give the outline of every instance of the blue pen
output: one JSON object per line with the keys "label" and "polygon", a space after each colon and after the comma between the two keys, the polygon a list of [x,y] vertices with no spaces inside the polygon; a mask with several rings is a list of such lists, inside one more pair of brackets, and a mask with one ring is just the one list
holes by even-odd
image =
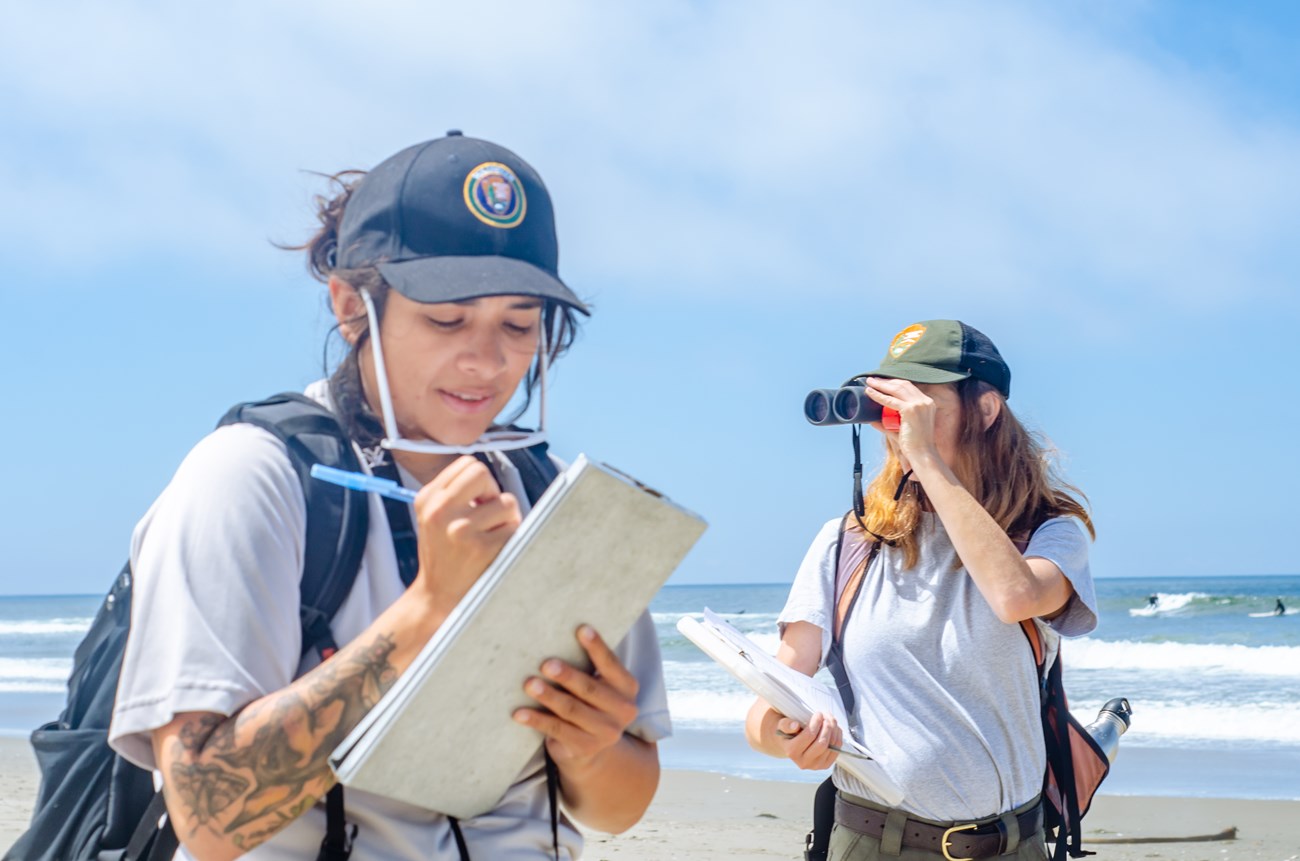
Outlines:
{"label": "blue pen", "polygon": [[395,500],[414,503],[418,492],[405,488],[391,480],[356,472],[346,471],[314,463],[310,472],[312,477],[347,488],[365,492],[372,492]]}

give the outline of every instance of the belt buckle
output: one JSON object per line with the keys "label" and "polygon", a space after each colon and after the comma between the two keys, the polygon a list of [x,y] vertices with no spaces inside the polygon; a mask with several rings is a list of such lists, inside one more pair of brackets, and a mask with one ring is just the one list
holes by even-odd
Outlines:
{"label": "belt buckle", "polygon": [[941,850],[943,857],[949,861],[974,861],[974,858],[955,858],[948,851],[951,845],[950,836],[956,832],[975,829],[980,826],[974,823],[961,825],[951,827],[945,830],[941,840]]}

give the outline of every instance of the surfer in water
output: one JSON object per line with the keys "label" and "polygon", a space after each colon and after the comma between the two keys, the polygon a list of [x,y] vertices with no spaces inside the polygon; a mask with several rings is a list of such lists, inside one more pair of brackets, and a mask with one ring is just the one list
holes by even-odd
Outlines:
{"label": "surfer in water", "polygon": [[1147,609],[1153,609],[1157,606],[1158,600],[1158,594],[1153,594],[1148,597]]}
{"label": "surfer in water", "polygon": [[1274,611],[1274,615],[1279,616],[1285,615],[1286,611],[1285,606],[1280,597],[1276,599]]}

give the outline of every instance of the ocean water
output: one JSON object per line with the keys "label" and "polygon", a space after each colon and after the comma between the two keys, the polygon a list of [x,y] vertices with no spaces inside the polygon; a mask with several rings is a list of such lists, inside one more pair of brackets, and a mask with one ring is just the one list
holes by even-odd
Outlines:
{"label": "ocean water", "polygon": [[[1300,611],[1300,576],[1274,577],[1098,579],[1099,628],[1089,636],[1063,641],[1064,677],[1072,712],[1087,725],[1108,699],[1124,695],[1134,707],[1133,722],[1102,791],[1106,794],[1300,799],[1300,613],[1268,616],[1279,596],[1286,606]],[[675,630],[677,619],[708,606],[772,653],[778,645],[775,621],[787,595],[785,585],[666,587],[652,604],[663,652],[671,708],[677,735],[663,744],[664,764],[774,779],[819,780],[822,775],[799,773],[791,764],[751,752],[742,736],[743,719],[753,697]],[[1150,595],[1158,596],[1154,610],[1147,609]]]}
{"label": "ocean water", "polygon": [[[1073,711],[1086,725],[1105,701],[1119,695],[1130,699],[1135,717],[1102,793],[1300,799],[1300,612],[1267,616],[1279,596],[1288,607],[1300,611],[1300,576],[1272,577],[1105,579],[1096,581],[1102,621],[1094,634],[1063,643],[1065,680]],[[777,644],[776,618],[787,594],[785,585],[666,586],[651,604],[662,647],[675,735],[661,747],[665,767],[699,769],[770,779],[813,781],[822,777],[751,751],[742,737],[743,718],[753,697],[675,630],[677,619],[710,607],[772,652]],[[100,596],[0,597],[0,735],[21,735],[58,716],[73,652],[98,607]]]}

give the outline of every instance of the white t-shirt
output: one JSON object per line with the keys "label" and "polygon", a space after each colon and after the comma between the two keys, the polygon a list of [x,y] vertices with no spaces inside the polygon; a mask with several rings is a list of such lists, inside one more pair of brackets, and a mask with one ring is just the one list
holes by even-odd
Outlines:
{"label": "white t-shirt", "polygon": [[[134,578],[131,628],[120,678],[109,744],[142,768],[155,768],[150,734],[182,712],[202,711],[229,715],[258,698],[283,688],[319,662],[315,653],[300,659],[299,589],[303,564],[306,512],[301,486],[282,443],[271,434],[250,424],[220,427],[194,447],[134,532],[130,556]],[[438,813],[355,790],[346,791],[347,821],[359,825],[353,858],[392,861],[459,857],[446,818]],[[476,859],[534,859],[552,856],[551,827],[541,749],[493,811],[461,823],[471,856]],[[404,592],[383,503],[371,493],[367,542],[356,581],[330,626],[340,646],[351,641]],[[647,612],[615,651],[640,683],[639,715],[628,731],[650,742],[671,734],[658,642],[653,623]],[[319,804],[244,857],[263,861],[314,860],[325,832],[325,808]],[[505,490],[514,493],[525,513],[529,505],[518,473],[504,456],[493,456],[494,468]],[[561,816],[559,834],[561,857],[577,858],[583,841],[571,822]],[[306,393],[327,404],[326,385],[317,382]],[[176,858],[191,859],[182,846]],[[406,486],[419,486],[403,473]]]}
{"label": "white t-shirt", "polygon": [[[903,570],[903,550],[883,545],[869,567],[841,640],[847,674],[856,698],[850,729],[855,739],[865,744],[906,794],[900,807],[923,818],[939,821],[967,821],[1001,813],[1027,802],[1040,793],[1046,762],[1041,726],[1037,674],[1029,641],[1019,625],[1000,621],[958,559],[939,518],[927,513],[920,529],[920,557],[914,569]],[[1033,534],[1024,555],[1049,559],[1061,569],[1076,591],[1064,613],[1038,628],[1050,638],[1084,635],[1096,626],[1096,597],[1087,559],[1087,540],[1073,520],[1060,518],[1047,521]],[[835,549],[840,523],[838,517],[821,528],[799,570],[778,624],[807,621],[822,629],[822,664],[830,645],[835,599]],[[837,768],[835,784],[850,794],[885,803],[852,776]]]}

